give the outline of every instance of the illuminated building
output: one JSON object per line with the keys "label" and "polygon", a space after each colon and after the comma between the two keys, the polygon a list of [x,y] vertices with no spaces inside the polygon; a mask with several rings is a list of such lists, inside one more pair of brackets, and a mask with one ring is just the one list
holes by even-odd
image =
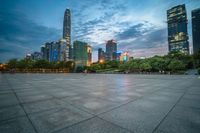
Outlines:
{"label": "illuminated building", "polygon": [[109,40],[108,42],[107,40],[106,47],[106,60],[109,61],[115,60],[114,55],[116,51],[117,53],[117,43],[113,40]]}
{"label": "illuminated building", "polygon": [[71,60],[69,58],[70,46],[66,44],[66,40],[64,39],[62,39],[57,42],[48,42],[44,44],[46,45],[41,47],[42,59],[46,60],[50,62],[63,61],[67,61]]}
{"label": "illuminated building", "polygon": [[98,51],[98,61],[99,63],[103,63],[105,60],[105,53],[102,48],[99,48]]}
{"label": "illuminated building", "polygon": [[52,45],[50,50],[51,54],[50,58],[50,62],[55,62],[59,61],[59,44],[54,42],[52,42],[51,45]]}
{"label": "illuminated building", "polygon": [[172,8],[167,11],[167,15],[168,31],[168,38],[169,48],[169,52],[174,51],[180,51],[180,52],[188,54],[189,52],[188,32],[187,29],[187,17],[185,5],[183,4],[184,5],[179,5]]}
{"label": "illuminated building", "polygon": [[58,42],[57,42],[59,46],[59,61],[69,61],[70,59],[70,45],[67,45],[67,43],[65,39],[62,39]]}
{"label": "illuminated building", "polygon": [[71,45],[71,14],[69,9],[66,9],[65,11],[63,25],[63,39],[67,39],[66,40],[67,45]]}
{"label": "illuminated building", "polygon": [[193,10],[192,13],[192,27],[193,41],[193,53],[197,53],[199,51],[200,47],[200,8]]}
{"label": "illuminated building", "polygon": [[90,66],[90,65],[92,61],[92,50],[91,45],[90,47],[87,43],[79,41],[75,41],[73,44],[73,55],[76,67],[81,66],[81,67],[86,66]]}
{"label": "illuminated building", "polygon": [[49,61],[50,61],[51,53],[51,48],[52,50],[51,46],[52,48],[52,43],[48,42],[46,43],[45,44],[44,48],[41,48],[41,52],[43,56],[43,59]]}
{"label": "illuminated building", "polygon": [[27,55],[26,53],[25,59],[27,60],[31,60],[32,59],[32,55],[28,53]]}
{"label": "illuminated building", "polygon": [[129,61],[129,56],[128,52],[123,52],[122,54],[121,52],[120,59],[121,62],[125,62]]}
{"label": "illuminated building", "polygon": [[118,52],[114,52],[114,57],[113,55],[114,60],[119,61],[120,61],[121,55],[122,55],[122,51],[116,51]]}
{"label": "illuminated building", "polygon": [[87,65],[85,66],[90,66],[92,63],[92,47],[89,45],[87,45],[87,54],[88,56],[87,61]]}

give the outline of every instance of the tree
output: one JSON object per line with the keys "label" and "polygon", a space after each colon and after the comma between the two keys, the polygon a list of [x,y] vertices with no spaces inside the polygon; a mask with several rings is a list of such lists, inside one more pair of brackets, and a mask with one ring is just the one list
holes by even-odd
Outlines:
{"label": "tree", "polygon": [[17,67],[17,59],[13,59],[9,60],[7,64],[8,64],[8,68],[12,69]]}
{"label": "tree", "polygon": [[142,62],[140,65],[140,70],[145,71],[150,71],[152,69],[151,65],[147,62]]}
{"label": "tree", "polygon": [[20,70],[24,69],[27,69],[28,67],[28,62],[24,59],[20,60],[17,62],[17,68],[22,69]]}
{"label": "tree", "polygon": [[36,60],[33,66],[35,68],[49,68],[50,64],[48,61],[44,60]]}
{"label": "tree", "polygon": [[185,70],[186,68],[185,64],[181,61],[177,60],[171,60],[171,61],[168,66],[168,69],[172,71],[172,72],[176,72],[180,70]]}
{"label": "tree", "polygon": [[[129,65],[129,69],[131,72],[138,71],[139,71],[140,67],[140,63],[139,62],[141,61],[137,60],[132,60],[134,61],[130,61]],[[128,64],[128,63],[127,62],[127,64]]]}
{"label": "tree", "polygon": [[100,65],[98,64],[94,64],[89,67],[88,68],[89,71],[96,72],[96,71],[101,69]]}

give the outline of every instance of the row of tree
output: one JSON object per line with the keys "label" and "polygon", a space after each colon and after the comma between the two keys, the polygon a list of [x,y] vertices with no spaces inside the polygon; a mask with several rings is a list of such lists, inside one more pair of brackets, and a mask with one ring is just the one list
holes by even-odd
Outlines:
{"label": "row of tree", "polygon": [[[200,72],[200,50],[197,54],[193,55],[186,55],[178,52],[174,52],[167,54],[169,55],[161,56],[155,56],[150,58],[142,59],[134,59],[127,62],[111,61],[106,62],[102,63],[94,63],[89,67],[78,67],[76,68],[76,72],[83,72],[86,70],[90,72],[98,72],[111,71],[132,72],[171,72],[173,73],[182,72],[189,69],[193,69],[195,68],[199,69],[199,74]],[[59,62],[49,62],[45,60],[32,60],[24,59],[20,60],[14,59],[10,59],[6,66],[7,70],[26,70],[45,69],[49,69],[53,70],[58,69],[67,69],[72,72],[75,68],[75,64],[73,61],[63,62],[65,61]]]}
{"label": "row of tree", "polygon": [[155,56],[150,58],[142,59],[134,59],[127,62],[121,62],[121,63],[117,61],[111,61],[100,64],[97,63],[92,65],[89,67],[87,69],[92,72],[97,72],[102,70],[106,70],[113,69],[118,70],[124,72],[168,72],[176,73],[177,72],[182,72],[189,69],[199,68],[200,70],[200,51],[198,54],[192,55],[187,55],[177,52],[172,52],[167,55],[163,56]]}
{"label": "row of tree", "polygon": [[70,70],[73,70],[74,68],[74,63],[73,61],[63,62],[65,61],[57,62],[49,62],[46,60],[31,60],[25,59],[19,60],[15,59],[11,59],[7,64],[7,68],[10,69],[20,69],[18,70],[31,69],[29,70],[34,69],[66,69],[66,68]]}

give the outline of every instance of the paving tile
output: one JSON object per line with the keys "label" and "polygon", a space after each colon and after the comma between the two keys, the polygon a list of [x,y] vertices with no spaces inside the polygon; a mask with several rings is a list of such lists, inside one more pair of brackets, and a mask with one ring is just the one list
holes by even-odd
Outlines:
{"label": "paving tile", "polygon": [[94,97],[90,97],[87,95],[84,95],[75,97],[67,98],[61,100],[69,103],[81,109],[93,114],[97,114],[102,113],[111,109],[120,105],[120,104],[113,102],[112,102],[98,98]]}
{"label": "paving tile", "polygon": [[141,133],[152,132],[157,125],[162,120],[172,107],[174,105],[171,103],[169,103],[152,100],[148,100],[140,99],[142,100],[137,100],[133,102],[123,106],[114,110],[101,115],[99,116],[102,118],[116,124],[121,126],[134,132],[135,133]]}
{"label": "paving tile", "polygon": [[161,124],[155,132],[158,133],[199,133],[200,129],[200,110],[198,109],[189,108],[180,106],[176,106],[169,115]]}
{"label": "paving tile", "polygon": [[26,117],[17,117],[19,118],[11,119],[7,121],[0,122],[0,133],[36,133],[34,129]]}
{"label": "paving tile", "polygon": [[92,117],[93,116],[85,112],[73,107],[73,106],[68,105],[66,108],[59,109],[55,109],[48,111],[43,112],[29,115],[35,126],[39,132],[43,133],[47,133],[55,131],[71,125],[76,123],[87,119]]}
{"label": "paving tile", "polygon": [[59,133],[130,133],[129,131],[113,124],[109,122],[107,122],[101,119],[97,118],[92,118],[92,119],[85,121],[75,125],[68,128],[64,128],[63,130],[56,132]]}
{"label": "paving tile", "polygon": [[13,106],[9,106],[4,108],[0,108],[0,121],[9,119],[22,116],[25,116],[25,113],[20,105],[17,105]]}
{"label": "paving tile", "polygon": [[27,113],[35,113],[43,111],[52,110],[50,109],[54,109],[58,108],[56,109],[62,108],[64,107],[64,103],[61,101],[55,99],[51,99],[49,100],[45,100],[33,102],[23,104],[24,107]]}
{"label": "paving tile", "polygon": [[49,95],[49,94],[33,94],[35,95],[31,95],[19,96],[19,99],[21,103],[25,103],[38,101],[51,99],[54,97]]}
{"label": "paving tile", "polygon": [[19,103],[14,93],[10,93],[6,94],[0,94],[0,108],[3,107],[14,105],[17,105]]}

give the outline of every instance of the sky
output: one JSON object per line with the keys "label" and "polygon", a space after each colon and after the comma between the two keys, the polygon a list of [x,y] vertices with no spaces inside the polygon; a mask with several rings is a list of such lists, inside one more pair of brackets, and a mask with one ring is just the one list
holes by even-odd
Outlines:
{"label": "sky", "polygon": [[88,42],[93,48],[93,61],[97,61],[97,51],[101,46],[105,51],[105,45],[107,40],[114,39],[118,45],[118,50],[123,51],[128,51],[130,55],[137,58],[140,57],[148,57],[156,55],[162,55],[167,54],[168,50],[167,36],[166,11],[174,6],[181,4],[186,4],[188,20],[188,27],[190,46],[192,49],[191,18],[191,12],[193,9],[200,8],[200,0],[0,0],[0,62],[5,62],[12,58],[23,58],[27,54],[36,51],[40,51],[40,47],[46,42],[51,41],[56,41],[62,38],[62,33],[64,13],[67,8],[71,10],[72,20],[72,41],[77,40]]}

